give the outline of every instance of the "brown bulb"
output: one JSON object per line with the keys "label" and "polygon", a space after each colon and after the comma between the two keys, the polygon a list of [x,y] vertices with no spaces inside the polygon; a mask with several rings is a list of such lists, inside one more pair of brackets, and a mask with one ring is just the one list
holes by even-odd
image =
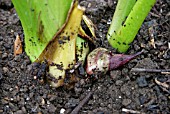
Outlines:
{"label": "brown bulb", "polygon": [[115,69],[125,64],[134,58],[142,53],[143,52],[139,52],[137,53],[132,55],[118,54],[114,54],[108,51],[107,49],[103,48],[98,48],[94,50],[88,55],[87,60],[86,72],[90,75],[95,74],[101,73],[105,74],[107,71]]}

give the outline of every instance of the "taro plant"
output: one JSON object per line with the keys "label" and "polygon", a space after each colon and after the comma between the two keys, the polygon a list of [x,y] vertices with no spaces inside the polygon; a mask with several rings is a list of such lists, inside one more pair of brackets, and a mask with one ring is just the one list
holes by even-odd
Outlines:
{"label": "taro plant", "polygon": [[[47,61],[49,68],[49,73],[53,79],[49,81],[53,87],[58,87],[64,84],[64,81],[66,70],[71,68],[77,61],[84,61],[85,57],[89,50],[88,45],[85,40],[81,39],[78,35],[83,36],[87,36],[83,30],[80,25],[83,15],[85,8],[78,5],[78,0],[42,0],[41,2],[37,0],[12,0],[12,1],[21,21],[24,30],[25,40],[25,50],[27,54],[30,58],[32,62],[42,62]],[[74,81],[76,76],[70,75],[70,80]]]}
{"label": "taro plant", "polygon": [[117,49],[120,52],[126,52],[129,47],[131,42],[133,42],[134,39],[138,31],[144,20],[148,14],[152,7],[156,1],[157,0],[118,0],[118,5],[117,3],[116,9],[114,15],[112,19],[112,22],[107,35],[107,38],[109,42],[112,47]]}
{"label": "taro plant", "polygon": [[[107,34],[107,38],[109,42],[112,47],[117,49],[120,52],[126,52],[128,49],[130,45],[130,44],[134,39],[138,31],[144,20],[148,14],[152,7],[156,1],[157,0],[118,0],[118,4],[117,4],[115,12],[112,19],[112,22],[109,29]],[[88,55],[87,60],[87,64],[86,71],[88,74],[105,73],[109,70],[112,70],[126,63],[130,60],[137,56],[138,55],[142,53],[140,52],[139,52],[136,54],[132,55],[114,54],[105,49],[101,48],[97,48],[99,49],[96,49]]]}
{"label": "taro plant", "polygon": [[[30,58],[32,62],[47,62],[49,69],[50,78],[48,78],[50,83],[53,87],[58,87],[64,85],[65,80],[68,69],[72,69],[78,60],[83,64],[86,57],[89,52],[89,46],[87,40],[80,37],[91,39],[85,32],[81,26],[82,18],[87,25],[93,37],[95,37],[94,29],[92,22],[84,15],[85,8],[78,5],[78,0],[41,0],[41,2],[37,0],[12,0],[13,3],[21,22],[24,31],[25,39],[25,50],[27,54]],[[144,0],[138,0],[136,3],[136,0],[119,0],[113,20],[107,36],[109,41],[113,47],[118,48],[118,50],[122,52],[126,51],[130,43],[133,39],[137,32],[144,19],[149,11],[155,0],[148,1],[147,5],[144,5]],[[89,75],[101,72],[105,73],[109,70],[114,69],[124,64],[138,55],[142,53],[140,52],[133,55],[113,54],[105,49],[103,48],[98,48],[91,52],[88,56],[87,61],[86,70]],[[69,83],[71,83],[78,80],[74,73],[69,73],[66,78],[69,79]],[[127,43],[128,45],[123,46]],[[147,7],[145,8],[141,7]]]}
{"label": "taro plant", "polygon": [[91,75],[94,74],[102,74],[100,73],[104,74],[108,72],[107,71],[115,69],[125,64],[136,57],[137,56],[141,54],[142,52],[142,51],[132,55],[119,54],[115,54],[111,52],[104,48],[98,48],[94,50],[88,55],[87,60],[88,60],[87,63],[86,72]]}
{"label": "taro plant", "polygon": [[33,63],[36,60],[45,48],[50,40],[52,40],[52,39],[58,30],[62,27],[66,20],[68,12],[71,6],[72,0],[57,0],[57,4],[55,0],[46,1],[48,0],[42,0],[41,2],[37,0],[12,0],[13,3],[21,22],[24,31],[25,39],[24,37],[25,43],[25,50],[27,54]]}

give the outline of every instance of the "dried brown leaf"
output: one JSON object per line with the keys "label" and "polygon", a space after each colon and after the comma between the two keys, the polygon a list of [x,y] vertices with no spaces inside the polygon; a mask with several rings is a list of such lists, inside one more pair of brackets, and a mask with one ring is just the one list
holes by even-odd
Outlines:
{"label": "dried brown leaf", "polygon": [[19,35],[17,35],[14,43],[14,54],[15,56],[22,53],[22,43]]}

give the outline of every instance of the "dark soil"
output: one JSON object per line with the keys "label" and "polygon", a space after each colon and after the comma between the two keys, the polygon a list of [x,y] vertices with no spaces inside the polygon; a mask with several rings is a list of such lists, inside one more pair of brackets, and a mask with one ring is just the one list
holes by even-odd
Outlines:
{"label": "dark soil", "polygon": [[[131,68],[142,68],[165,69],[170,69],[170,50],[168,46],[170,42],[170,19],[170,0],[157,0],[157,2],[147,17],[130,48],[127,53],[132,54],[143,50],[144,53],[121,68],[111,71],[97,80],[86,79],[82,79],[77,83],[75,85],[74,89],[70,90],[63,87],[57,88],[53,88],[47,83],[43,83],[41,79],[37,79],[38,72],[42,70],[40,64],[32,64],[25,52],[15,57],[13,51],[16,34],[20,34],[23,43],[24,35],[19,19],[10,0],[1,0],[0,3],[0,113],[5,114],[23,114],[27,113],[44,114],[59,114],[61,109],[64,109],[68,112],[74,109],[80,102],[87,95],[89,91],[93,91],[93,95],[85,105],[81,109],[79,113],[82,114],[111,114],[122,113],[123,108],[134,110],[143,113],[155,113],[170,114],[170,87],[168,88],[162,86],[155,82],[155,79],[170,86],[170,75],[158,73],[137,73],[131,72]],[[106,38],[106,34],[117,2],[110,0],[88,0],[81,3],[89,7],[85,13],[90,17],[97,27],[96,33],[97,39],[97,45],[94,47],[104,47],[115,52],[117,52],[109,46]],[[152,34],[155,41],[155,49],[151,42]],[[44,75],[46,72],[42,71]]]}

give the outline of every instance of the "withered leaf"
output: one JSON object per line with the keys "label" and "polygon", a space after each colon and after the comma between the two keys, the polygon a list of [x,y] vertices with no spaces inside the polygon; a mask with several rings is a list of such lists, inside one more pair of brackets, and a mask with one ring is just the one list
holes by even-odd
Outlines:
{"label": "withered leaf", "polygon": [[14,43],[14,54],[15,56],[22,53],[22,43],[19,35],[17,35]]}

